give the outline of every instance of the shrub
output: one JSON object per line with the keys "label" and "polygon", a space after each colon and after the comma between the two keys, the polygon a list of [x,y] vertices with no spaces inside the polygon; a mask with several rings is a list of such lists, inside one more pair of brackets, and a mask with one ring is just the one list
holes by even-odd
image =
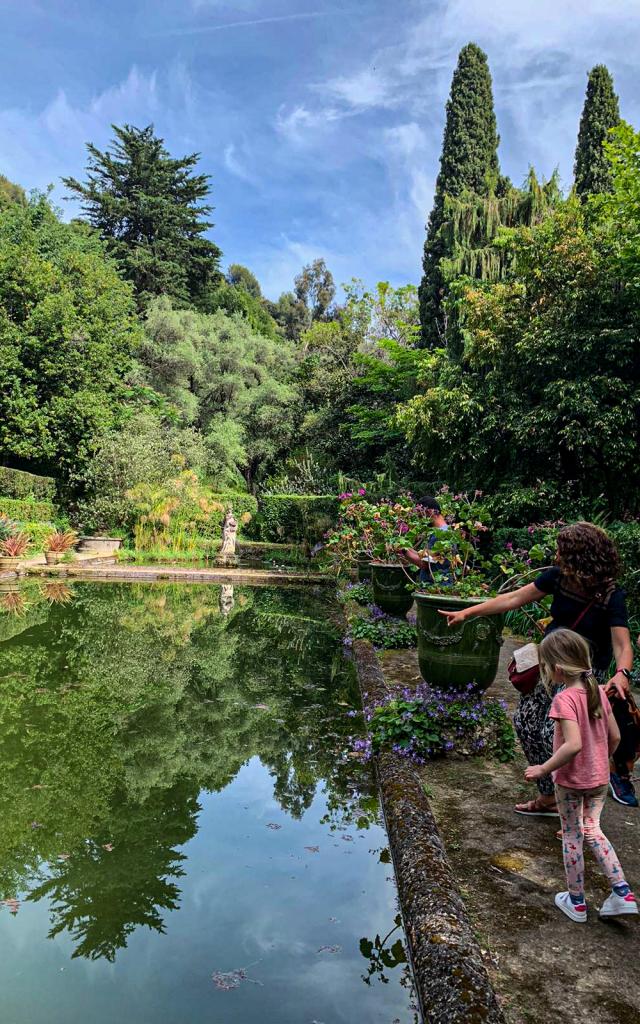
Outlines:
{"label": "shrub", "polygon": [[51,501],[37,501],[30,499],[21,499],[0,497],[0,515],[21,522],[48,522],[56,518],[56,509]]}
{"label": "shrub", "polygon": [[462,692],[440,692],[429,688],[427,684],[421,684],[413,693],[406,689],[395,689],[375,706],[365,709],[370,731],[369,749],[375,751],[389,748],[421,765],[431,758],[455,751],[465,755],[490,754],[505,762],[513,759],[515,751],[515,737],[504,702],[483,698],[470,686]]}
{"label": "shrub", "polygon": [[636,521],[628,522],[614,522],[608,527],[608,531],[618,547],[622,562],[623,568],[621,583],[626,590],[631,614],[637,616],[640,612],[640,522]]}
{"label": "shrub", "polygon": [[47,546],[48,539],[56,532],[56,528],[52,523],[34,522],[24,522],[19,524],[19,529],[29,537],[31,543],[30,554],[34,555],[43,552]]}
{"label": "shrub", "polygon": [[56,480],[50,477],[41,476],[10,468],[0,466],[0,494],[4,496],[17,499],[30,498],[37,500],[54,500],[56,493]]}
{"label": "shrub", "polygon": [[264,495],[260,497],[258,517],[255,528],[261,540],[306,542],[313,544],[319,541],[335,522],[338,516],[340,504],[338,497],[327,495]]}
{"label": "shrub", "polygon": [[415,626],[405,621],[382,613],[379,609],[375,609],[372,619],[354,618],[351,622],[348,636],[351,641],[358,639],[368,640],[377,648],[392,650],[415,647],[417,643],[417,635]]}

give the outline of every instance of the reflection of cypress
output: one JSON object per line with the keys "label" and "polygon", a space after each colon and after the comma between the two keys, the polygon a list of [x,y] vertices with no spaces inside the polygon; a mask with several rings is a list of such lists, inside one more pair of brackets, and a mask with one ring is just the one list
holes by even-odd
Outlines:
{"label": "reflection of cypress", "polygon": [[[52,936],[66,930],[74,939],[77,956],[113,958],[140,924],[162,931],[162,913],[178,907],[182,856],[175,849],[195,834],[198,791],[223,789],[248,759],[258,755],[273,774],[275,798],[293,815],[302,815],[323,778],[332,814],[374,814],[376,805],[362,806],[358,766],[337,757],[354,725],[335,702],[355,700],[354,682],[341,659],[327,601],[304,592],[235,590],[236,604],[227,618],[219,612],[219,588],[171,584],[167,586],[77,584],[73,605],[42,605],[47,619],[0,646],[0,674],[5,680],[0,715],[0,896],[10,898],[32,888],[30,899],[51,898]],[[49,877],[42,883],[42,862],[50,862]],[[295,637],[292,647],[282,642],[287,633]]]}

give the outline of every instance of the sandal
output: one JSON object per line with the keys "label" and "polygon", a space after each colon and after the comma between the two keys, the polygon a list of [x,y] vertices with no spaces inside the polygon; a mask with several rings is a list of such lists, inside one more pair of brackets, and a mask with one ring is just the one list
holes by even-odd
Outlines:
{"label": "sandal", "polygon": [[524,816],[533,816],[554,817],[558,817],[558,811],[555,802],[551,803],[543,802],[542,797],[538,797],[533,800],[515,806],[515,812]]}

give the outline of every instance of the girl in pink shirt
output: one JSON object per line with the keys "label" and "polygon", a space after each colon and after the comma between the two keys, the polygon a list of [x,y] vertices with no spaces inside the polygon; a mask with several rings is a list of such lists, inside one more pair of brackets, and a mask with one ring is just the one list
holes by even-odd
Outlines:
{"label": "girl in pink shirt", "polygon": [[584,891],[584,867],[583,842],[590,847],[613,890],[598,912],[603,917],[639,913],[635,898],[626,880],[614,849],[601,830],[600,818],[606,797],[609,779],[609,757],[618,746],[620,734],[604,689],[599,687],[591,666],[589,645],[583,637],[568,629],[557,629],[546,636],[539,646],[539,659],[542,679],[547,688],[562,685],[563,689],[554,697],[549,715],[555,722],[553,755],[543,764],[528,767],[525,772],[526,780],[535,780],[551,772],[555,787],[557,804],[562,823],[563,855],[568,891],[558,893],[555,898],[556,906],[575,922],[587,922],[587,912]]}

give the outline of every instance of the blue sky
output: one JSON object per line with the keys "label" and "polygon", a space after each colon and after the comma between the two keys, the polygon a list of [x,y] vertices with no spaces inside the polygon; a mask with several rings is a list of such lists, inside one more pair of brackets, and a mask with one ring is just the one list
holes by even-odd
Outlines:
{"label": "blue sky", "polygon": [[213,180],[214,238],[223,249],[225,262],[242,262],[255,271],[270,298],[289,287],[303,263],[323,255],[339,283],[358,276],[370,284],[384,278],[395,284],[418,281],[425,220],[430,209],[441,143],[445,104],[459,48],[474,40],[488,52],[494,83],[503,170],[520,184],[530,164],[547,176],[558,164],[564,184],[570,184],[577,128],[589,67],[606,62],[614,76],[624,118],[640,125],[640,103],[636,59],[640,46],[640,4],[635,0],[395,0],[172,0],[0,0],[3,65],[0,81],[0,172],[30,188],[56,183],[55,198],[61,199],[60,175],[82,176],[86,140],[105,147],[112,123],[154,124],[175,155],[197,150]]}

